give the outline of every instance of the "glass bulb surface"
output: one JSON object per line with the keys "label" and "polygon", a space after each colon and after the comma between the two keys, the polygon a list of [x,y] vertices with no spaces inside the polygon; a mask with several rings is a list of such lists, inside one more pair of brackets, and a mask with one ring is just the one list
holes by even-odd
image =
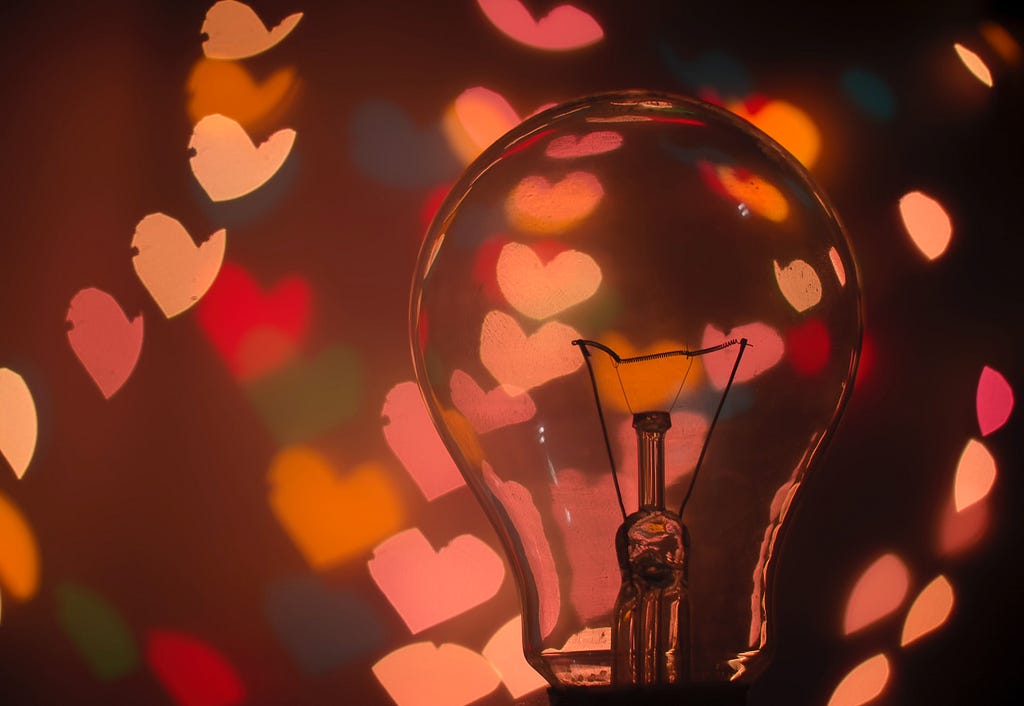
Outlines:
{"label": "glass bulb surface", "polygon": [[[825,196],[796,161],[765,134],[725,110],[694,100],[643,91],[592,96],[550,109],[522,123],[479,156],[448,195],[427,233],[417,267],[411,301],[411,340],[417,377],[440,433],[502,539],[522,597],[525,651],[528,659],[554,686],[595,686],[632,683],[621,665],[624,632],[614,626],[628,610],[621,595],[632,590],[616,553],[616,535],[641,532],[652,547],[672,546],[673,568],[685,555],[685,568],[673,580],[675,603],[654,618],[677,632],[668,643],[673,672],[656,683],[747,680],[763,668],[772,640],[771,585],[778,532],[806,472],[816,463],[850,392],[861,340],[860,299],[856,269],[846,235]],[[638,448],[633,414],[667,413],[659,474],[640,468],[659,455]],[[647,537],[654,526],[671,528],[671,538]],[[586,361],[578,339],[599,343]],[[642,510],[649,515],[626,528],[624,517]],[[711,349],[701,354],[652,354]]]}

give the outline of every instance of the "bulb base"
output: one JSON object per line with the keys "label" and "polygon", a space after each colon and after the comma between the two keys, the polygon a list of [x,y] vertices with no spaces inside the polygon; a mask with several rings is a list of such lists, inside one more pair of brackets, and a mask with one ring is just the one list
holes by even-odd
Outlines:
{"label": "bulb base", "polygon": [[749,684],[733,682],[717,682],[653,687],[602,687],[548,688],[550,706],[635,706],[640,703],[646,706],[746,706]]}

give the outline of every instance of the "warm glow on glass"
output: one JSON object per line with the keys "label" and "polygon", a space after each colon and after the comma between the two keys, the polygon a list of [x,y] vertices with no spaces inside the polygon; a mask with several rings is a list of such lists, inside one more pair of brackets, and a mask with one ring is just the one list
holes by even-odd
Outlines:
{"label": "warm glow on glass", "polygon": [[23,477],[33,457],[37,440],[38,426],[36,406],[30,390],[22,377],[17,373],[7,368],[0,368],[0,407],[3,411],[0,421],[0,452],[10,465],[15,474],[19,479]]}
{"label": "warm glow on glass", "polygon": [[945,210],[938,201],[919,191],[906,193],[899,201],[900,214],[907,232],[916,246],[929,260],[933,260],[942,254],[948,246],[952,236],[952,222]]}
{"label": "warm glow on glass", "polygon": [[885,554],[870,565],[859,578],[852,591],[846,607],[843,628],[843,634],[848,635],[861,629],[892,613],[903,603],[909,587],[910,577],[905,563],[894,554]]}
{"label": "warm glow on glass", "polygon": [[146,644],[146,660],[151,670],[177,706],[196,706],[200,704],[216,704],[220,706],[240,706],[246,700],[246,689],[237,671],[224,655],[205,642],[193,636],[171,631],[153,631],[148,634]]}
{"label": "warm glow on glass", "polygon": [[958,462],[954,491],[954,507],[958,513],[985,498],[993,487],[997,474],[995,459],[982,442],[973,439],[968,442]]}
{"label": "warm glow on glass", "polygon": [[132,262],[138,277],[165,315],[170,318],[185,311],[197,303],[215,281],[222,265],[226,246],[226,230],[219,229],[197,246],[192,237],[177,220],[161,213],[146,215],[137,225],[131,244],[137,251]]}
{"label": "warm glow on glass", "polygon": [[543,176],[527,176],[519,182],[508,197],[506,209],[510,223],[522,232],[539,235],[559,235],[590,216],[600,203],[604,193],[601,183],[593,174],[583,171],[576,171],[553,183]]}
{"label": "warm glow on glass", "polygon": [[470,534],[459,535],[439,550],[435,550],[419,528],[411,528],[395,534],[374,548],[373,558],[368,562],[369,574],[413,634],[417,633],[463,613],[493,597],[501,586],[505,574],[503,561],[485,542]]}
{"label": "warm glow on glass", "polygon": [[546,149],[546,155],[558,159],[570,159],[599,154],[617,149],[622,145],[622,135],[614,131],[594,131],[581,136],[567,135],[551,140]]}
{"label": "warm glow on glass", "polygon": [[529,118],[479,156],[442,204],[423,244],[412,296],[411,337],[418,382],[447,447],[499,533],[521,591],[525,652],[552,686],[663,684],[750,681],[762,668],[775,631],[770,616],[775,553],[789,502],[834,428],[856,365],[860,342],[859,288],[849,244],[827,201],[795,159],[747,123],[720,108],[672,96],[627,92],[579,100]]}
{"label": "warm glow on glass", "polygon": [[559,253],[547,263],[543,263],[536,253],[527,245],[513,242],[504,246],[499,256],[496,272],[498,286],[510,305],[520,313],[532,319],[543,320],[555,315],[572,306],[584,301],[594,294],[600,285],[602,277],[601,270],[593,259],[584,253],[574,250],[566,250]]}
{"label": "warm glow on glass", "polygon": [[902,631],[900,644],[905,647],[918,639],[942,626],[948,619],[952,611],[954,603],[954,595],[952,587],[948,579],[944,576],[940,575],[927,585],[917,596],[911,606],[906,617]]}
{"label": "warm glow on glass", "polygon": [[1014,406],[1014,396],[1012,388],[1002,374],[989,366],[984,366],[979,379],[976,395],[976,412],[980,431],[983,436],[987,436],[1001,428],[1008,421]]}
{"label": "warm glow on glass", "polygon": [[479,360],[510,395],[515,395],[571,373],[583,365],[579,355],[572,347],[570,343],[581,335],[571,327],[556,321],[549,321],[531,334],[526,334],[515,318],[501,311],[493,310],[486,314],[481,327],[479,350]]}
{"label": "warm glow on glass", "polygon": [[993,87],[993,82],[991,72],[983,60],[973,51],[958,43],[954,43],[954,47],[955,51],[963,64],[981,83],[988,87]]}
{"label": "warm glow on glass", "polygon": [[846,675],[836,688],[826,706],[860,706],[878,697],[884,690],[888,682],[890,674],[890,664],[888,658],[883,654],[878,654],[866,660],[855,667]]}
{"label": "warm glow on glass", "polygon": [[0,584],[9,596],[22,602],[34,596],[38,590],[40,578],[40,560],[37,541],[28,521],[19,509],[6,495],[0,493]]}
{"label": "warm glow on glass", "polygon": [[389,472],[375,463],[366,463],[343,475],[339,474],[326,457],[307,447],[293,446],[281,450],[274,458],[268,471],[269,503],[273,514],[309,564],[315,569],[326,569],[357,557],[400,528],[404,515]]}
{"label": "warm glow on glass", "polygon": [[604,35],[602,28],[589,14],[571,5],[565,4],[556,6],[542,17],[535,19],[521,0],[477,0],[478,5],[489,20],[507,36],[530,47],[548,50],[569,50],[584,47],[599,41]]}
{"label": "warm glow on glass", "polygon": [[219,114],[205,116],[194,126],[189,146],[194,153],[189,161],[193,174],[208,196],[215,202],[237,199],[257,189],[272,178],[279,170],[290,153],[296,137],[296,132],[288,128],[277,130],[257,147],[246,131],[238,122]]}
{"label": "warm glow on glass", "polygon": [[464,706],[485,696],[495,690],[501,682],[500,676],[483,656],[460,645],[448,643],[437,646],[430,642],[418,642],[400,648],[388,654],[373,665],[372,671],[397,706]]}
{"label": "warm glow on glass", "polygon": [[[467,420],[477,434],[483,434],[502,427],[527,421],[535,415],[536,408],[531,397],[526,392],[510,395],[503,387],[499,386],[485,392],[470,375],[460,370],[452,372],[450,383],[452,403]],[[460,484],[465,483],[458,474]],[[430,429],[437,435],[431,423]],[[445,450],[445,458],[451,460]],[[424,415],[428,414],[424,406]],[[440,445],[440,438],[435,436]]]}
{"label": "warm glow on glass", "polygon": [[130,320],[117,301],[110,294],[95,288],[87,288],[76,293],[72,299],[66,317],[70,325],[67,336],[72,349],[105,398],[109,399],[123,386],[133,371],[138,361],[143,341],[143,318],[141,314]]}
{"label": "warm glow on glass", "polygon": [[286,17],[277,25],[269,30],[256,13],[246,4],[232,0],[218,0],[208,11],[200,31],[208,37],[203,43],[204,54],[211,59],[238,59],[250,57],[268,50],[284,39],[295,27],[302,17],[302,13],[295,13]]}
{"label": "warm glow on glass", "polygon": [[822,294],[822,285],[817,273],[812,266],[801,260],[796,260],[781,268],[777,261],[773,263],[777,282],[780,290],[788,302],[799,312],[803,312],[813,307],[820,302]]}

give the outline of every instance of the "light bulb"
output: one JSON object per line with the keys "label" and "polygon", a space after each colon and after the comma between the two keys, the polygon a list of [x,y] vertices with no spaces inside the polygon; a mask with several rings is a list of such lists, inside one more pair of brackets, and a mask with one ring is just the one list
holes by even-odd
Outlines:
{"label": "light bulb", "polygon": [[780,530],[806,473],[816,464],[851,390],[861,339],[860,294],[849,242],[829,202],[797,161],[759,130],[722,109],[682,97],[640,92],[621,92],[579,99],[534,116],[498,140],[473,163],[448,195],[429,229],[420,255],[411,298],[411,338],[417,379],[443,439],[496,529],[516,577],[522,603],[524,651],[528,660],[554,687],[680,687],[749,682],[764,668],[773,640],[771,597]]}

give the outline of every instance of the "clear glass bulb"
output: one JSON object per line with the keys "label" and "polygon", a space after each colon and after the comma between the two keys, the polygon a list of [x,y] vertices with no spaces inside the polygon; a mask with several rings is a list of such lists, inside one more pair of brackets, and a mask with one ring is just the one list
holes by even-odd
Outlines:
{"label": "clear glass bulb", "polygon": [[749,680],[762,669],[772,640],[771,587],[778,533],[804,477],[818,459],[850,392],[861,340],[860,295],[850,246],[829,202],[800,165],[769,137],[723,109],[662,93],[622,92],[589,97],[556,107],[525,121],[482,154],[452,189],[429,229],[417,267],[411,301],[411,341],[418,380],[440,433],[498,532],[519,584],[527,659],[555,686],[648,686]]}

